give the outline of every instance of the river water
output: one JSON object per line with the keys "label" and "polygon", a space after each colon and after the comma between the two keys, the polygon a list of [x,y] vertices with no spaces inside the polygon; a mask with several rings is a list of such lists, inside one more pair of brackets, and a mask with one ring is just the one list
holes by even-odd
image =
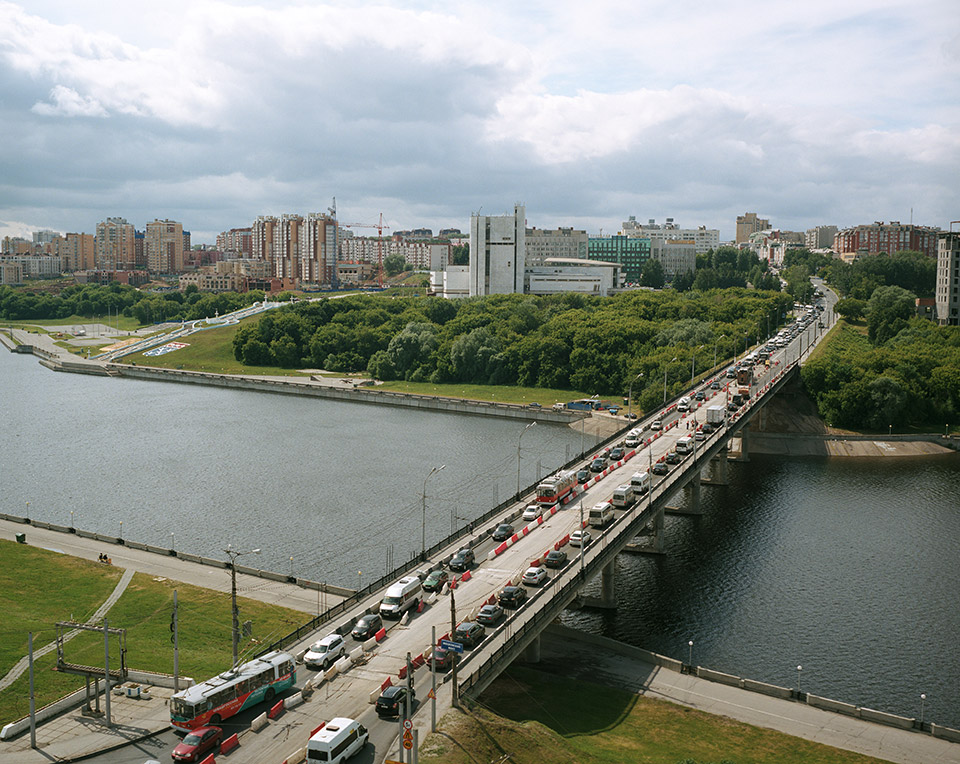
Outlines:
{"label": "river water", "polygon": [[[239,549],[262,548],[260,566],[351,587],[379,576],[421,549],[423,483],[433,467],[446,466],[427,480],[425,535],[428,546],[517,490],[517,443],[524,426],[519,422],[223,389],[55,373],[40,366],[33,357],[0,353],[0,480],[3,511],[220,558],[228,543]],[[617,559],[617,611],[570,611],[566,623],[687,661],[691,650],[695,664],[795,688],[798,678],[804,691],[910,716],[920,716],[920,694],[926,692],[925,719],[960,728],[960,661],[955,650],[960,629],[960,457],[921,459],[790,459],[754,456],[749,464],[730,464],[730,486],[701,489],[704,516],[666,518],[666,555],[656,558],[623,554]],[[522,435],[521,483],[528,484],[580,451],[581,433],[563,426],[537,425]]]}

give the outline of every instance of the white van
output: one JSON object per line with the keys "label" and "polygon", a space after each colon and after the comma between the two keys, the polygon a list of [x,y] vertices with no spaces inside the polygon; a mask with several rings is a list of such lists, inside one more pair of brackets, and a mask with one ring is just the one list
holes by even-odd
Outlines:
{"label": "white van", "polygon": [[693,438],[688,436],[679,438],[676,444],[676,452],[679,454],[685,454],[693,452]]}
{"label": "white van", "polygon": [[690,410],[691,399],[687,396],[683,396],[685,397],[681,397],[677,405],[677,412],[686,412]]}
{"label": "white van", "polygon": [[636,472],[631,478],[630,482],[636,494],[641,495],[645,494],[649,490],[651,482],[650,474],[647,472]]}
{"label": "white van", "polygon": [[637,430],[631,430],[625,438],[624,443],[625,447],[632,448],[639,446],[642,441],[642,434]]}
{"label": "white van", "polygon": [[421,582],[418,576],[414,575],[402,578],[387,589],[379,608],[380,615],[385,618],[398,618],[409,609],[417,604],[422,594]]}
{"label": "white van", "polygon": [[630,507],[635,503],[636,497],[633,486],[629,484],[618,485],[614,491],[611,500],[612,505],[617,508],[626,509]]}
{"label": "white van", "polygon": [[343,717],[332,719],[320,730],[309,739],[307,748],[306,761],[311,762],[323,762],[327,764],[339,764],[346,761],[357,753],[366,745],[369,735],[368,730],[357,721]]}
{"label": "white van", "polygon": [[589,512],[588,524],[593,527],[602,528],[614,519],[613,505],[609,502],[605,501],[599,503],[592,508]]}

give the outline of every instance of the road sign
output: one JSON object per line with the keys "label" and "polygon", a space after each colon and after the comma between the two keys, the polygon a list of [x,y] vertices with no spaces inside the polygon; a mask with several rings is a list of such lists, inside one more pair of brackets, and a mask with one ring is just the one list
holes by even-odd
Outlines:
{"label": "road sign", "polygon": [[436,697],[433,689],[431,689],[428,693],[427,697],[430,699],[432,699]]}
{"label": "road sign", "polygon": [[404,742],[410,741],[411,743],[413,738],[412,733],[410,730],[405,730],[403,734],[403,738]]}
{"label": "road sign", "polygon": [[406,730],[411,730],[413,726],[412,721],[411,719],[405,719],[403,722],[403,728]]}
{"label": "road sign", "polygon": [[403,747],[408,750],[412,749],[413,745],[413,741],[411,736],[410,740],[405,738],[402,742]]}
{"label": "road sign", "polygon": [[444,639],[440,640],[440,647],[446,650],[451,651],[457,653],[462,653],[464,648],[462,643]]}

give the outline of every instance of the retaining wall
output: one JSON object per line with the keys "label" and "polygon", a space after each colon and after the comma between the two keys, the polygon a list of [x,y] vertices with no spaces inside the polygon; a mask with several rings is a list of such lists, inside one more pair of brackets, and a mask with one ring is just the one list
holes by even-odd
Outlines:
{"label": "retaining wall", "polygon": [[814,707],[836,712],[855,717],[860,717],[858,709],[855,705],[813,695],[808,693],[807,696],[807,704]]}

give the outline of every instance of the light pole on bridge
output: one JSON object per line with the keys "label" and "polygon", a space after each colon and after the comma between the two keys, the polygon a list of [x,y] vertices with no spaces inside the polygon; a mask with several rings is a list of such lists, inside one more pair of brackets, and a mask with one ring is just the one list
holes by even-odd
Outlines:
{"label": "light pole on bridge", "polygon": [[521,456],[521,442],[524,433],[532,427],[536,425],[536,420],[526,425],[520,433],[518,438],[517,457],[517,486],[516,499],[519,500],[520,496],[520,484],[521,476],[520,478]]}
{"label": "light pole on bridge", "polygon": [[232,626],[232,655],[233,661],[232,666],[236,667],[238,660],[239,630],[239,615],[237,603],[236,568],[236,560],[241,556],[248,554],[255,554],[259,555],[261,551],[259,548],[244,551],[234,550],[229,544],[225,552],[230,559],[231,575]]}
{"label": "light pole on bridge", "polygon": [[430,477],[445,468],[445,464],[439,467],[435,467],[431,470],[423,481],[422,496],[422,523],[421,534],[422,560],[426,560],[425,531],[426,503],[426,484]]}

